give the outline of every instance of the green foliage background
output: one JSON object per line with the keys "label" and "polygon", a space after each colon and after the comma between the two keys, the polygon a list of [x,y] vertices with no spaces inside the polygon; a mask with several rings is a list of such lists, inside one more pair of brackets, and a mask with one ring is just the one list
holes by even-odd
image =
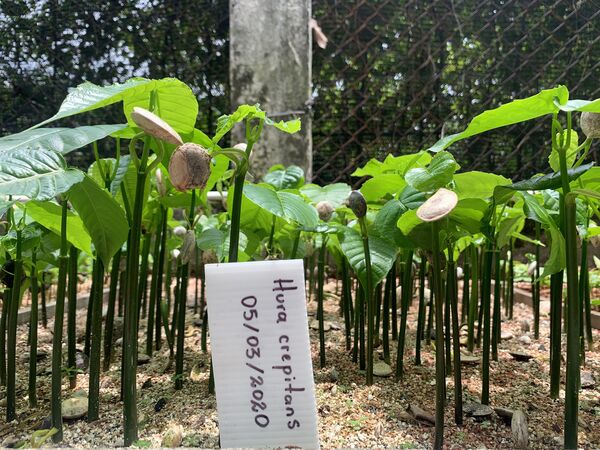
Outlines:
{"label": "green foliage background", "polygon": [[[326,49],[313,49],[313,96],[312,103],[315,182],[349,181],[352,171],[371,157],[383,158],[389,152],[400,155],[430,146],[441,136],[461,130],[471,117],[490,107],[560,84],[566,84],[574,96],[581,98],[600,97],[600,10],[597,0],[570,2],[546,0],[496,2],[491,0],[313,0],[312,12],[330,41]],[[218,115],[230,112],[228,81],[229,59],[228,31],[229,0],[13,0],[0,2],[0,135],[20,131],[54,114],[69,88],[85,80],[100,84],[126,80],[133,75],[154,78],[174,76],[189,84],[200,101],[199,127],[212,136]],[[451,149],[464,170],[475,169],[497,172],[514,179],[549,170],[546,155],[549,131],[544,120],[497,131],[456,144]],[[79,125],[122,122],[121,110],[115,106],[106,118],[106,111],[63,120],[56,125]],[[82,166],[92,161],[87,152],[73,152],[69,162]],[[113,149],[103,148],[103,155],[113,155]],[[591,158],[598,160],[597,148]],[[257,35],[248,39],[269,38]]]}

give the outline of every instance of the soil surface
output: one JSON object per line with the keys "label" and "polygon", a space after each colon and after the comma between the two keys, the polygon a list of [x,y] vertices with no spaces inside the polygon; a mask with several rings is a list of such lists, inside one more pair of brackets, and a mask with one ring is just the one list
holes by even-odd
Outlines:
{"label": "soil surface", "polygon": [[[343,321],[339,314],[334,282],[327,285],[326,319],[334,325],[326,334],[327,368],[319,370],[317,330],[311,330],[313,362],[315,375],[320,441],[323,448],[352,447],[432,448],[434,427],[413,420],[405,411],[411,404],[433,414],[435,410],[435,375],[433,346],[422,345],[422,366],[414,366],[414,356],[417,302],[413,302],[408,318],[404,379],[398,382],[392,377],[376,378],[374,386],[366,387],[364,377],[345,348]],[[159,447],[168,429],[183,426],[183,446],[213,448],[219,447],[216,399],[208,393],[209,356],[202,353],[200,345],[201,331],[197,317],[190,308],[187,314],[185,371],[186,377],[182,391],[174,390],[173,371],[167,346],[154,353],[149,363],[138,366],[139,446]],[[530,448],[543,449],[562,447],[564,389],[557,401],[549,398],[549,304],[542,302],[540,338],[536,339],[528,329],[532,329],[532,311],[525,305],[515,304],[513,320],[503,320],[502,331],[513,335],[499,345],[499,361],[491,361],[491,406],[522,410],[527,417]],[[38,364],[38,407],[30,410],[27,398],[28,348],[26,344],[27,326],[19,326],[17,398],[18,420],[7,424],[0,417],[0,441],[5,447],[29,438],[37,428],[46,428],[49,413],[51,345],[53,320],[49,320],[47,329],[39,328],[39,350],[45,353]],[[109,370],[101,375],[100,420],[88,424],[84,418],[65,423],[63,447],[122,447],[122,403],[120,399],[120,346],[115,346],[117,355]],[[445,417],[445,448],[512,448],[511,427],[495,414],[482,422],[466,417],[461,428],[454,424],[453,378],[447,377],[448,404]],[[600,351],[586,352],[585,372],[590,372],[597,382],[594,388],[580,390],[579,445],[585,448],[598,448],[600,438]],[[464,403],[478,402],[481,385],[479,365],[464,365],[463,370]],[[527,362],[515,361],[508,351],[525,352],[533,357]],[[87,373],[78,374],[76,390],[87,391]],[[85,311],[78,311],[78,332],[81,336],[85,327]],[[140,333],[140,351],[145,348],[144,319]],[[74,393],[65,378],[63,393],[66,398]],[[309,320],[314,318],[316,305],[314,301],[309,303]],[[392,342],[392,368],[395,364],[396,342]],[[595,329],[596,349],[600,347],[600,333]],[[194,366],[197,372],[192,381],[188,375]],[[5,391],[0,391],[0,405],[4,405]]]}

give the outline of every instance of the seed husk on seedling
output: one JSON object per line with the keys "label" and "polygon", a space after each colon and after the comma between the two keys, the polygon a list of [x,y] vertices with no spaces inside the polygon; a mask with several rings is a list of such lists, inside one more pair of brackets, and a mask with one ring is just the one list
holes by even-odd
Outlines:
{"label": "seed husk on seedling", "polygon": [[419,218],[425,222],[434,222],[446,216],[456,207],[458,200],[456,193],[445,188],[441,188],[418,208],[416,214]]}
{"label": "seed husk on seedling", "polygon": [[600,138],[600,113],[588,112],[583,112],[581,116],[580,122],[581,128],[587,138]]}
{"label": "seed husk on seedling", "polygon": [[135,124],[147,134],[161,140],[173,145],[182,145],[183,141],[179,134],[167,123],[162,119],[150,111],[140,107],[134,107],[131,113],[131,117]]}
{"label": "seed husk on seedling", "polygon": [[210,175],[211,169],[210,165],[211,161],[211,157],[204,148],[199,145],[192,143],[186,143],[178,147],[172,155],[169,162],[169,173],[171,181],[176,189],[180,191],[185,191],[193,189],[203,189]]}
{"label": "seed husk on seedling", "polygon": [[326,222],[330,220],[333,214],[334,210],[335,210],[333,206],[330,202],[325,200],[318,203],[317,202],[316,208],[320,219]]}

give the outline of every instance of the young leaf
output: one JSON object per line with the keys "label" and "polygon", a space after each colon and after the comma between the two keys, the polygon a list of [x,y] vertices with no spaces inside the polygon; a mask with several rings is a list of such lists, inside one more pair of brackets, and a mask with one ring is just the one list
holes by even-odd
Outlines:
{"label": "young leaf", "polygon": [[292,165],[286,168],[280,165],[272,167],[262,180],[272,186],[277,190],[290,189],[299,189],[304,183],[304,172],[302,168]]}
{"label": "young leaf", "polygon": [[400,175],[392,173],[384,173],[373,177],[368,180],[361,186],[360,190],[367,202],[375,202],[388,195],[393,195],[400,191],[406,187],[406,182]]}
{"label": "young leaf", "polygon": [[99,186],[89,177],[85,176],[82,182],[74,186],[70,191],[69,199],[81,218],[92,239],[97,256],[108,266],[111,258],[126,240],[129,232],[129,226],[123,210],[112,196],[104,189]]}
{"label": "young leaf", "polygon": [[348,197],[351,191],[351,187],[344,183],[334,183],[323,187],[313,184],[307,184],[300,188],[300,192],[314,204],[324,201],[328,201],[337,209],[343,204]]}
{"label": "young leaf", "polygon": [[460,167],[452,155],[448,152],[438,152],[432,159],[428,167],[424,168],[414,168],[408,171],[405,176],[405,180],[409,185],[418,190],[424,192],[429,192],[445,186],[452,181],[454,174]]}
{"label": "young leaf", "polygon": [[[340,227],[338,237],[339,237],[341,249],[359,280],[362,285],[366,287],[367,276],[363,243],[361,234],[357,231],[349,227]],[[373,282],[374,286],[380,283],[385,277],[391,268],[394,261],[397,255],[395,247],[390,245],[389,242],[373,235],[369,237],[369,251],[371,259],[371,263]]]}
{"label": "young leaf", "polygon": [[135,89],[128,92],[123,97],[123,110],[131,127],[137,127],[131,118],[131,113],[134,107],[141,107],[150,110],[151,102],[151,92],[154,92],[155,98],[155,107],[153,112],[166,122],[178,132],[182,134],[190,134],[195,131],[194,126],[196,122],[198,114],[198,101],[189,86],[177,79],[173,78],[166,78],[153,81],[142,89]]}
{"label": "young leaf", "polygon": [[[497,186],[494,190],[494,199],[497,205],[504,203],[510,199],[515,191],[543,190],[548,189],[557,189],[561,187],[561,183],[560,172],[535,177],[504,186]],[[585,165],[584,165],[568,170],[568,175],[569,181],[575,180],[588,171],[592,167],[594,163],[590,163]]]}
{"label": "young leaf", "polygon": [[244,194],[249,200],[273,214],[286,220],[290,220],[306,227],[312,227],[316,226],[318,222],[318,218],[316,210],[311,206],[304,202],[304,200],[298,195],[283,191],[276,191],[263,185],[246,184],[244,187]]}
{"label": "young leaf", "polygon": [[543,90],[539,93],[528,98],[515,100],[492,110],[488,110],[473,118],[465,130],[456,134],[449,135],[441,139],[427,150],[434,152],[438,152],[447,148],[454,143],[460,140],[494,129],[526,121],[552,113],[558,109],[554,101],[557,97],[560,104],[565,104],[568,99],[568,89],[564,86],[559,86],[556,88]]}
{"label": "young leaf", "polygon": [[65,192],[83,179],[83,173],[76,169],[69,169],[62,155],[54,151],[38,148],[25,151],[12,149],[0,153],[0,194],[25,196],[31,199],[46,200],[50,199],[61,193]]}
{"label": "young leaf", "polygon": [[43,128],[31,129],[15,134],[0,138],[0,152],[8,150],[14,150],[27,151],[27,149],[44,149],[60,153],[64,155],[74,150],[106,137],[126,127],[123,123],[122,124],[106,125],[84,126],[73,128]]}
{"label": "young leaf", "polygon": [[[61,206],[53,202],[32,200],[20,206],[25,209],[28,216],[40,225],[53,232],[56,236],[60,236],[61,232],[61,218],[62,210]],[[78,249],[86,253],[91,255],[91,238],[84,226],[80,217],[69,210],[67,213],[67,240]]]}
{"label": "young leaf", "polygon": [[74,88],[70,89],[68,95],[62,103],[57,113],[50,118],[32,128],[36,128],[56,120],[100,108],[121,101],[127,96],[133,95],[137,91],[144,91],[149,92],[152,88],[154,80],[139,78],[133,78],[121,84],[117,83],[109,86],[99,86],[89,82],[85,82]]}
{"label": "young leaf", "polygon": [[459,173],[454,175],[454,191],[457,195],[459,199],[470,198],[488,199],[492,197],[496,186],[508,185],[512,183],[510,180],[502,176],[484,172],[474,171]]}

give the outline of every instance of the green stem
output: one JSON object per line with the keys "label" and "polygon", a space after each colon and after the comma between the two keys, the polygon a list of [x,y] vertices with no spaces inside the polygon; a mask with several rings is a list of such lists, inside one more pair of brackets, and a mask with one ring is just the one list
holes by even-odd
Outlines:
{"label": "green stem", "polygon": [[295,236],[291,253],[290,258],[291,259],[295,259],[297,254],[297,250],[298,250],[301,233],[301,230],[298,230],[295,235]]}
{"label": "green stem", "polygon": [[[534,338],[539,339],[540,310],[540,266],[541,262],[540,257],[540,246],[537,244],[535,244],[535,261],[536,263],[533,276],[534,279],[532,287],[533,294],[534,314]],[[540,223],[536,221],[535,224],[535,238],[538,242],[540,239]]]}
{"label": "green stem", "polygon": [[587,259],[588,257],[588,240],[587,239],[582,239],[581,264],[580,297],[582,301],[585,314],[585,334],[587,341],[589,351],[593,350],[593,338],[591,320],[590,288],[589,283],[589,275]]}
{"label": "green stem", "polygon": [[324,368],[326,364],[325,345],[324,316],[324,272],[325,262],[326,244],[327,236],[323,234],[320,249],[319,247],[317,285],[317,315],[319,327],[319,353],[320,367]]}
{"label": "green stem", "polygon": [[37,253],[35,248],[32,251],[31,266],[31,304],[30,327],[30,346],[28,390],[29,404],[31,408],[37,407],[37,390],[36,392],[37,362],[38,334],[38,286],[37,269],[36,265],[37,261]]}
{"label": "green stem", "polygon": [[22,246],[22,232],[18,226],[16,229],[16,257],[14,261],[14,277],[7,323],[8,328],[7,345],[7,373],[6,406],[6,421],[10,422],[16,419],[16,356],[18,311],[21,295],[21,281],[23,273]]}
{"label": "green stem", "polygon": [[[124,423],[124,446],[130,446],[138,439],[137,408],[137,387],[136,374],[137,370],[138,306],[138,297],[137,293],[139,274],[139,261],[141,228],[146,179],[147,175],[146,168],[148,153],[147,145],[144,145],[143,155],[137,171],[135,199],[134,204],[128,252],[127,283],[127,293],[124,300],[123,371],[122,376]],[[135,141],[132,139],[132,153],[135,154]]]}
{"label": "green stem", "polygon": [[347,351],[351,350],[351,339],[352,317],[350,305],[352,301],[351,286],[351,280],[348,272],[348,263],[344,257],[342,260],[342,293],[344,317],[345,329],[345,335],[346,349]]}
{"label": "green stem", "polygon": [[460,327],[458,315],[458,299],[456,273],[455,263],[453,259],[454,249],[450,245],[448,248],[447,275],[447,291],[446,300],[450,303],[452,320],[452,336],[453,352],[454,386],[455,408],[455,421],[456,425],[461,426],[463,422],[462,383],[461,370],[460,347],[460,334],[459,329]]}
{"label": "green stem", "polygon": [[68,275],[68,297],[67,326],[67,365],[69,368],[69,376],[70,388],[75,389],[77,381],[76,362],[76,339],[77,341],[76,330],[77,286],[78,280],[78,249],[70,244],[69,254]]}
{"label": "green stem", "polygon": [[433,285],[435,304],[435,319],[436,337],[435,341],[436,347],[435,351],[436,355],[435,361],[436,367],[436,405],[435,426],[434,449],[439,450],[443,448],[444,417],[445,395],[445,373],[443,325],[443,303],[442,280],[442,269],[441,254],[439,242],[439,223],[435,221],[431,223],[432,229],[432,243],[433,263],[432,267],[433,273]]}
{"label": "green stem", "polygon": [[483,265],[481,289],[481,307],[483,312],[482,321],[483,340],[482,363],[481,375],[482,381],[481,404],[489,405],[489,390],[490,346],[490,310],[491,288],[491,280],[493,257],[494,253],[491,247],[491,243],[488,242],[483,254]]}
{"label": "green stem", "polygon": [[391,288],[391,276],[392,270],[387,274],[383,299],[383,311],[382,336],[383,356],[386,363],[390,365],[391,357],[390,353],[389,332],[390,310]]}
{"label": "green stem", "polygon": [[118,283],[119,279],[119,274],[121,255],[122,251],[120,247],[114,256],[113,255],[110,277],[110,281],[108,301],[104,340],[104,353],[103,370],[108,372],[112,358],[114,317]]}
{"label": "green stem", "polygon": [[494,252],[494,274],[495,280],[494,289],[493,312],[491,349],[493,361],[498,361],[498,346],[500,341],[501,327],[501,298],[500,300],[501,292],[501,267],[500,258],[501,260],[500,252],[496,249]]}
{"label": "green stem", "polygon": [[100,378],[101,350],[102,316],[104,265],[100,257],[95,258],[93,270],[93,276],[95,279],[95,289],[93,293],[91,337],[91,341],[89,365],[89,404],[87,418],[87,422],[93,422],[99,418],[99,400]]}
{"label": "green stem", "polygon": [[472,244],[470,247],[471,282],[469,307],[468,322],[468,334],[467,347],[469,352],[473,352],[475,340],[475,319],[478,313],[478,308],[477,310],[479,295],[479,263],[478,250],[476,246]]}
{"label": "green stem", "polygon": [[551,276],[550,284],[550,301],[551,305],[550,320],[550,397],[556,400],[559,396],[561,373],[561,342],[562,338],[561,333],[562,311],[563,270]]}
{"label": "green stem", "polygon": [[62,199],[61,230],[61,239],[59,259],[59,266],[57,290],[55,306],[55,313],[52,356],[51,406],[51,417],[52,427],[59,431],[51,437],[55,443],[61,442],[63,438],[63,428],[61,400],[62,380],[62,346],[64,311],[64,304],[66,288],[68,261],[67,226],[67,203],[66,199]]}
{"label": "green stem", "polygon": [[155,316],[155,349],[158,350],[161,348],[161,336],[162,330],[161,325],[162,321],[161,316],[162,312],[161,308],[163,277],[165,265],[165,259],[167,256],[166,250],[167,228],[168,208],[162,207],[161,209],[162,213],[160,239],[160,250],[159,257],[156,263],[158,267],[155,296],[154,300],[156,305]]}
{"label": "green stem", "polygon": [[365,216],[358,219],[360,225],[365,259],[366,282],[365,291],[365,295],[367,310],[366,314],[367,318],[367,354],[366,377],[366,382],[368,386],[373,384],[374,345],[375,315],[375,308],[373,292],[373,286],[371,262],[368,235]]}
{"label": "green stem", "polygon": [[402,379],[404,374],[404,367],[403,363],[405,343],[407,320],[410,299],[412,295],[412,267],[413,251],[409,249],[406,253],[402,271],[401,308],[401,319],[400,328],[398,336],[398,340],[396,366],[396,380]]}
{"label": "green stem", "polygon": [[421,261],[419,267],[419,303],[417,325],[417,329],[415,341],[415,365],[421,365],[421,341],[423,340],[423,336],[425,324],[426,309],[425,296],[425,280],[427,260],[425,254],[421,254]]}

